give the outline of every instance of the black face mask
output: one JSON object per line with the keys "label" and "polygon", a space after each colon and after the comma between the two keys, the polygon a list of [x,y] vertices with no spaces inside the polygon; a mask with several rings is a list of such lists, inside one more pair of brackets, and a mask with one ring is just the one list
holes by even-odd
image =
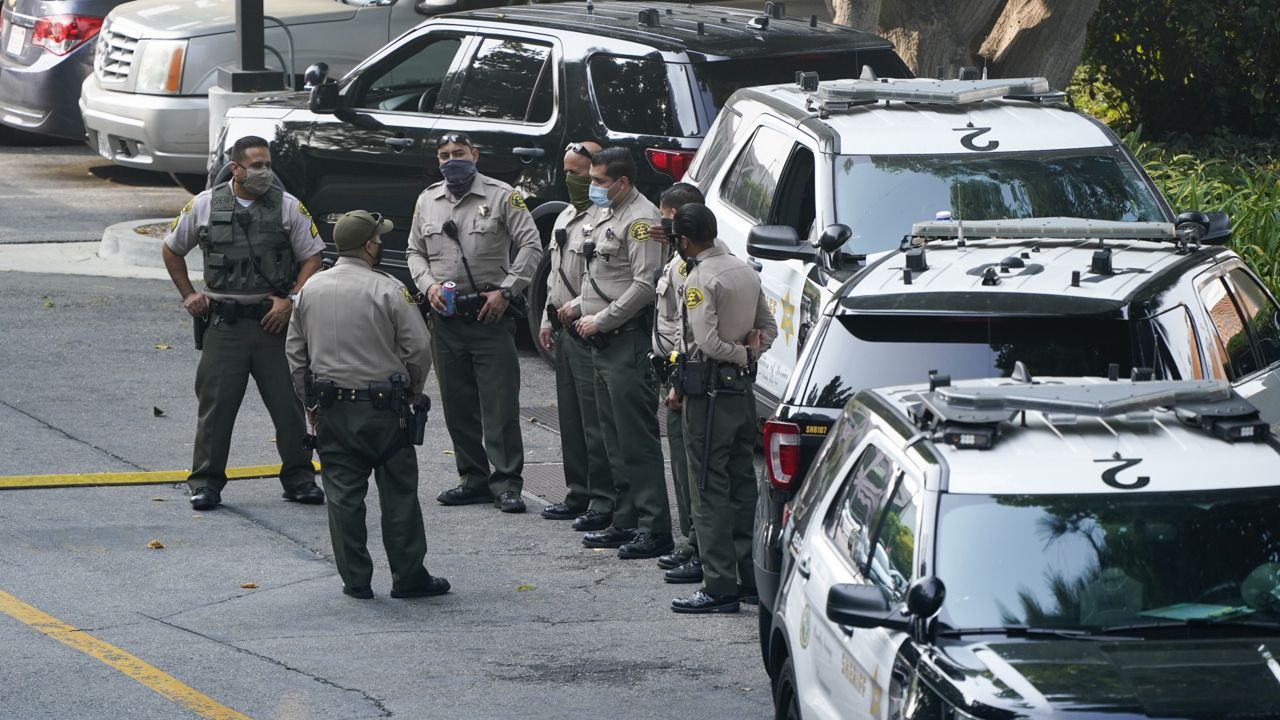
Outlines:
{"label": "black face mask", "polygon": [[674,232],[674,220],[672,219],[663,218],[659,221],[664,233],[669,242],[674,242],[675,233]]}

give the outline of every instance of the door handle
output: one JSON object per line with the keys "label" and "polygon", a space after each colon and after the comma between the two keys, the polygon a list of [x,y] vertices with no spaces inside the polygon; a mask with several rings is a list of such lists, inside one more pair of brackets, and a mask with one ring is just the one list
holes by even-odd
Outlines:
{"label": "door handle", "polygon": [[753,257],[748,256],[747,259],[748,264],[755,270],[760,273],[763,269],[763,265],[761,261]]}
{"label": "door handle", "polygon": [[415,139],[411,138],[395,137],[384,138],[384,145],[398,151],[402,151],[411,147],[415,144]]}
{"label": "door handle", "polygon": [[801,577],[807,580],[810,576],[811,572],[810,567],[810,560],[808,555],[798,558],[796,570],[801,576]]}
{"label": "door handle", "polygon": [[529,159],[540,158],[545,156],[545,151],[543,148],[535,147],[516,147],[512,149],[512,154],[522,158]]}

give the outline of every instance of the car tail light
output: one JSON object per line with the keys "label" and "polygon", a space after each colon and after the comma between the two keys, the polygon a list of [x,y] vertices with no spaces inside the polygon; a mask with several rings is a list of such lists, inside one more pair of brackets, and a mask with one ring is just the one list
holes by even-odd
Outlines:
{"label": "car tail light", "polygon": [[764,424],[763,438],[766,455],[766,467],[769,481],[772,487],[781,491],[790,491],[794,489],[799,467],[799,454],[801,439],[800,429],[796,424],[770,420]]}
{"label": "car tail light", "polygon": [[653,169],[658,172],[670,175],[675,182],[680,182],[694,159],[695,151],[681,150],[671,150],[650,148],[645,150],[645,157]]}
{"label": "car tail light", "polygon": [[36,19],[33,30],[32,44],[59,56],[65,55],[97,35],[103,23],[103,18],[77,15],[55,15]]}

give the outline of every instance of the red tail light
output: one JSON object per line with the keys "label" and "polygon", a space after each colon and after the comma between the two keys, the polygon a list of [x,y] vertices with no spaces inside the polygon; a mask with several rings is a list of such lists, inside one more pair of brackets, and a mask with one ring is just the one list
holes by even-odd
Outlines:
{"label": "red tail light", "polygon": [[37,19],[33,29],[32,44],[62,57],[99,34],[104,18],[74,15],[57,15]]}
{"label": "red tail light", "polygon": [[795,488],[799,466],[799,455],[801,439],[800,428],[795,424],[769,420],[764,424],[763,439],[766,455],[766,468],[771,486],[780,491],[790,491]]}
{"label": "red tail light", "polygon": [[653,169],[658,172],[670,175],[675,182],[680,182],[695,157],[694,151],[680,150],[671,150],[650,148],[645,150],[645,157]]}

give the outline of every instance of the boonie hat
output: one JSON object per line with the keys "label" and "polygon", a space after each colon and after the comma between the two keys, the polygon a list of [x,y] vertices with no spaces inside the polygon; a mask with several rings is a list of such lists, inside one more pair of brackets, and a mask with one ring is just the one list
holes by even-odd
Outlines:
{"label": "boonie hat", "polygon": [[391,220],[382,218],[381,214],[373,213],[363,210],[354,210],[343,215],[336,224],[333,235],[335,246],[340,254],[354,251],[360,249],[367,241],[392,230],[394,226]]}

